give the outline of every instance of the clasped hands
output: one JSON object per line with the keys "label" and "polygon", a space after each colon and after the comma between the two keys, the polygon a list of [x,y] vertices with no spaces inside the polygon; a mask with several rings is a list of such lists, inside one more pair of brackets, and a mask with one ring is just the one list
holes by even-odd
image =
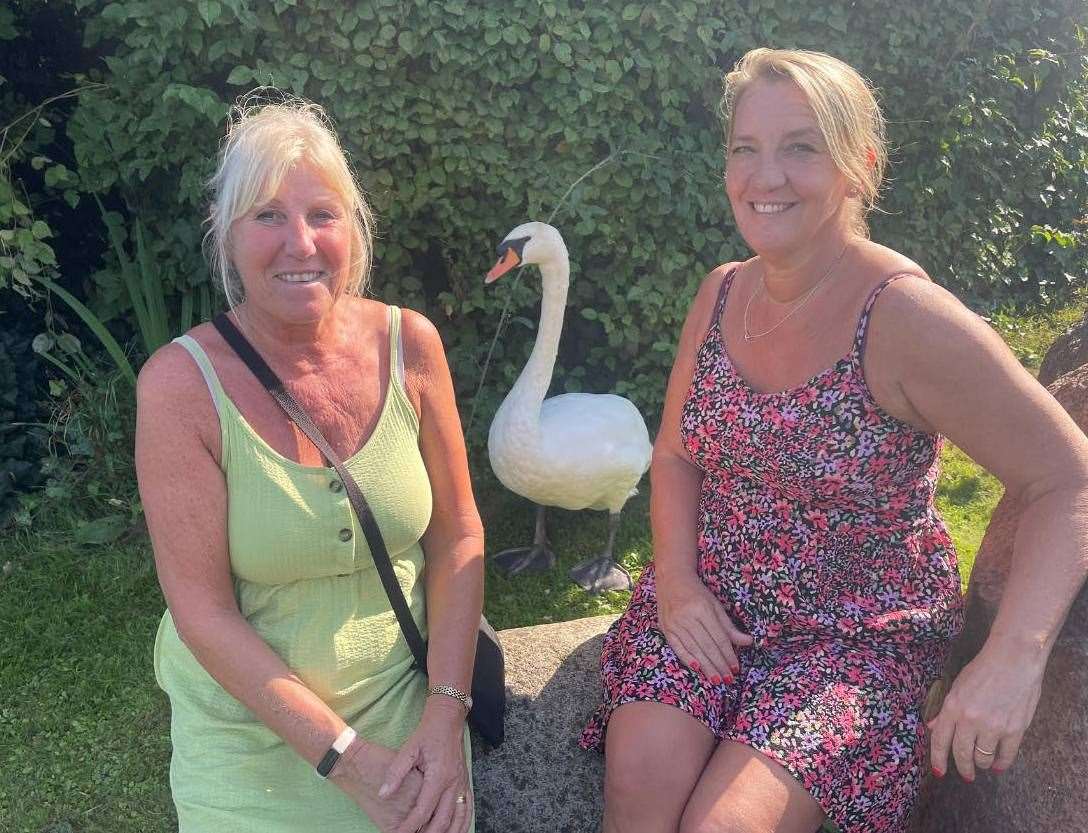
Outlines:
{"label": "clasped hands", "polygon": [[331,779],[352,798],[383,833],[467,833],[472,817],[473,801],[464,754],[463,742],[464,708],[452,698],[433,697],[428,699],[420,724],[399,750],[357,740],[349,747],[331,775]]}

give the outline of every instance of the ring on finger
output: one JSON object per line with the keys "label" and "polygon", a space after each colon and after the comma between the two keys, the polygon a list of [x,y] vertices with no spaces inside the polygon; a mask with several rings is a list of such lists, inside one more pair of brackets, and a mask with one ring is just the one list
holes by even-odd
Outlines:
{"label": "ring on finger", "polygon": [[460,804],[466,804],[466,796],[463,794],[458,794],[455,799],[455,803]]}
{"label": "ring on finger", "polygon": [[992,756],[996,754],[996,750],[986,750],[981,748],[976,744],[974,746],[974,751],[979,754],[986,757]]}

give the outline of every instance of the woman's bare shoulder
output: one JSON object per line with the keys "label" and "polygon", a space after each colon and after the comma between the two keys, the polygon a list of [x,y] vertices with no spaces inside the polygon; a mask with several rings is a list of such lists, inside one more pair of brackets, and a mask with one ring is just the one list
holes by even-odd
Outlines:
{"label": "woman's bare shoulder", "polygon": [[736,261],[722,264],[714,269],[704,277],[686,315],[685,328],[694,333],[704,333],[710,325],[724,283],[728,278],[729,274],[741,268],[745,262]]}
{"label": "woman's bare shoulder", "polygon": [[405,349],[405,362],[412,365],[429,364],[441,357],[444,363],[444,349],[440,333],[434,323],[420,312],[405,308],[402,312],[402,330]]}
{"label": "woman's bare shoulder", "polygon": [[861,263],[861,271],[870,276],[873,282],[877,284],[894,275],[913,275],[929,281],[928,273],[919,264],[909,257],[895,250],[869,240],[864,240],[860,245],[858,250]]}
{"label": "woman's bare shoulder", "polygon": [[[196,431],[203,439],[212,436],[218,423],[218,417],[209,387],[195,359],[185,347],[175,342],[171,342],[158,349],[141,367],[137,383],[137,404],[142,423],[161,424],[164,429],[168,426],[181,430],[188,428]],[[211,325],[201,325],[188,333],[199,343],[203,342]]]}

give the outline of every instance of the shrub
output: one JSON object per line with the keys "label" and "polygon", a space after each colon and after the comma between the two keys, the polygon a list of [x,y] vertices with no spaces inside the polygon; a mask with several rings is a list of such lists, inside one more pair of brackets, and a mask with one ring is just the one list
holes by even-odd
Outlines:
{"label": "shrub", "polygon": [[[443,331],[463,406],[470,405],[502,303],[511,295],[516,324],[503,332],[471,435],[476,441],[530,349],[536,305],[535,276],[506,291],[486,291],[480,280],[494,245],[513,224],[554,211],[574,259],[569,313],[556,373],[560,389],[613,390],[633,397],[648,416],[656,415],[683,314],[699,280],[715,264],[745,253],[731,225],[720,184],[721,140],[717,111],[721,73],[751,46],[769,44],[826,49],[858,67],[881,88],[897,160],[875,237],[909,254],[976,306],[1048,297],[1083,279],[1084,227],[1076,224],[1087,201],[1083,3],[1078,0],[941,2],[924,0],[896,8],[893,26],[886,4],[872,0],[829,0],[808,6],[769,0],[727,5],[703,0],[580,3],[573,0],[515,0],[502,4],[382,0],[348,5],[338,0],[201,0],[189,4],[166,0],[72,0],[88,19],[87,42],[105,55],[95,76],[109,91],[82,98],[70,127],[83,187],[111,196],[148,229],[147,249],[168,295],[184,294],[208,281],[199,248],[204,191],[229,101],[251,85],[272,83],[318,100],[329,109],[382,219],[375,284],[378,296],[425,310]],[[95,277],[94,310],[106,320],[129,311],[119,270],[109,266]],[[591,169],[561,204],[568,186]]]}
{"label": "shrub", "polygon": [[4,527],[18,506],[18,496],[39,486],[42,480],[39,465],[44,450],[41,441],[41,432],[33,429],[41,415],[35,395],[37,365],[31,346],[31,337],[16,331],[0,328],[0,528]]}

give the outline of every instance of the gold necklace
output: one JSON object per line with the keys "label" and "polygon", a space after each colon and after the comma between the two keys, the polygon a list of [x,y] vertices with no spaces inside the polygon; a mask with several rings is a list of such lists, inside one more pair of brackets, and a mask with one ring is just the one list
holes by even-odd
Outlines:
{"label": "gold necklace", "polygon": [[802,308],[803,308],[819,288],[828,278],[843,258],[850,246],[848,242],[841,252],[831,264],[825,273],[804,295],[789,311],[786,315],[770,328],[762,332],[752,333],[749,327],[749,315],[752,302],[760,293],[765,292],[765,279],[761,276],[759,286],[750,296],[744,310],[743,319],[743,333],[745,342],[768,335],[777,329]]}

